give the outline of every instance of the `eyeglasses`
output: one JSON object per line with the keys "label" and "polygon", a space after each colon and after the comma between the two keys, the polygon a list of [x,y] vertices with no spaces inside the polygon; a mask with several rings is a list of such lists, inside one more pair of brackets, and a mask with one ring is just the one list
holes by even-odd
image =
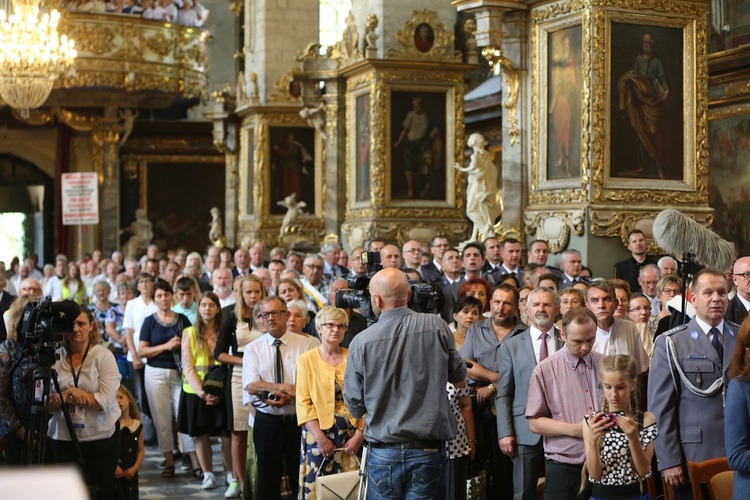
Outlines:
{"label": "eyeglasses", "polygon": [[322,270],[325,268],[321,265],[317,265],[305,264],[304,266],[311,269]]}
{"label": "eyeglasses", "polygon": [[346,330],[348,326],[344,324],[327,322],[322,325],[323,326],[327,329],[332,330],[336,329],[337,330]]}
{"label": "eyeglasses", "polygon": [[652,307],[648,306],[642,306],[640,307],[636,307],[629,309],[629,312],[643,312],[650,311]]}
{"label": "eyeglasses", "polygon": [[276,318],[286,313],[288,311],[284,310],[273,310],[275,311],[264,312],[258,313],[258,317],[263,319]]}
{"label": "eyeglasses", "polygon": [[733,276],[740,277],[744,278],[746,280],[750,280],[750,271],[746,271],[748,272],[740,273],[734,273]]}
{"label": "eyeglasses", "polygon": [[671,296],[673,296],[679,293],[681,291],[678,289],[668,289],[666,288],[662,290],[662,293]]}

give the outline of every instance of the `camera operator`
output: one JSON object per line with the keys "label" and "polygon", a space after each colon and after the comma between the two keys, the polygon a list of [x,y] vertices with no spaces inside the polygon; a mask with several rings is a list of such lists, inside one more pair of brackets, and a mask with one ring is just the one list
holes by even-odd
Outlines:
{"label": "camera operator", "polygon": [[48,434],[52,439],[52,452],[55,463],[76,463],[78,458],[77,452],[66,425],[60,405],[67,404],[86,467],[86,477],[97,489],[91,493],[93,499],[109,499],[114,497],[114,476],[117,465],[119,448],[116,428],[121,412],[116,400],[116,396],[121,377],[113,354],[100,344],[101,338],[94,316],[85,306],[81,306],[80,314],[75,320],[72,332],[65,333],[62,348],[58,349],[59,357],[53,367],[58,374],[62,398],[56,392],[49,395],[49,407],[53,414],[50,421]]}
{"label": "camera operator", "polygon": [[32,384],[35,365],[30,357],[23,357],[23,336],[19,339],[17,324],[27,305],[31,302],[39,300],[41,297],[33,295],[23,295],[16,300],[7,312],[8,322],[10,326],[7,333],[7,339],[0,344],[0,433],[7,463],[11,465],[19,465],[24,463],[24,445],[25,431],[28,425]]}

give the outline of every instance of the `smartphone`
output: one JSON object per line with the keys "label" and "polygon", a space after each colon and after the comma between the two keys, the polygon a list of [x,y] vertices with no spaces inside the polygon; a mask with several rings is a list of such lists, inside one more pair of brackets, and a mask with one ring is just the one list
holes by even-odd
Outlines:
{"label": "smartphone", "polygon": [[616,417],[621,416],[625,416],[625,414],[622,410],[617,412],[609,412],[604,415],[605,417],[610,419],[613,423],[613,427],[612,428],[621,432],[621,430],[619,426],[616,421]]}

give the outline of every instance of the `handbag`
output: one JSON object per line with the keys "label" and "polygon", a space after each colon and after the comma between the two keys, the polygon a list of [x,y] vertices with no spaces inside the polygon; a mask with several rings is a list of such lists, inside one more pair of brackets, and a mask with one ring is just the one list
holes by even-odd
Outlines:
{"label": "handbag", "polygon": [[[359,495],[360,474],[360,470],[357,470],[321,476],[320,473],[323,469],[323,463],[317,472],[315,481],[317,498],[321,500],[357,500]],[[333,451],[343,450],[343,448],[338,448]],[[356,462],[360,463],[358,457]]]}
{"label": "handbag", "polygon": [[211,396],[222,397],[225,395],[225,387],[227,376],[227,371],[222,363],[217,365],[212,365],[204,377],[203,382],[203,391]]}

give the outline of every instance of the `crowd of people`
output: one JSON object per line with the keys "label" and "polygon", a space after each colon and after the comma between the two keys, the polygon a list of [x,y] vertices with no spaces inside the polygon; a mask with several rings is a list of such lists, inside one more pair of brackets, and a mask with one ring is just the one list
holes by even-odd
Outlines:
{"label": "crowd of people", "polygon": [[[627,236],[631,258],[613,265],[613,277],[595,277],[575,248],[562,252],[559,268],[551,265],[546,241],[489,238],[457,249],[441,234],[426,244],[412,240],[399,246],[376,239],[347,253],[336,243],[323,243],[318,253],[302,254],[256,243],[249,248],[209,248],[204,255],[182,249],[163,251],[153,244],[139,261],[95,251],[74,262],[62,254],[39,270],[36,256],[0,265],[0,437],[7,464],[24,464],[33,395],[30,388],[36,361],[29,351],[27,313],[45,295],[75,311],[72,331],[65,332],[55,363],[63,393],[51,392],[47,404],[51,415],[44,444],[55,463],[78,461],[62,409],[68,408],[84,460],[84,476],[95,498],[138,498],[138,474],[148,442],[164,453],[161,476],[168,481],[184,468],[206,490],[220,487],[210,453],[212,437],[220,439],[227,498],[280,498],[285,488],[297,499],[316,499],[316,479],[356,470],[366,445],[369,498],[461,498],[537,499],[538,479],[544,475],[545,499],[647,499],[646,480],[658,471],[675,498],[692,498],[687,462],[726,456],[735,472],[735,491],[744,491],[750,483],[750,275],[750,257],[739,257],[730,270],[691,269],[692,282],[684,289],[680,262],[673,256],[651,257],[645,235],[636,229]],[[410,309],[413,282],[431,281],[440,295],[440,304],[428,311]],[[337,303],[336,296],[358,280],[368,304]],[[367,263],[379,256],[383,269],[368,274]]]}
{"label": "crowd of people", "polygon": [[102,0],[69,0],[63,2],[63,6],[68,12],[118,14],[139,16],[148,19],[167,22],[171,22],[190,27],[202,27],[209,15],[209,10],[198,0],[112,0],[108,1]]}

